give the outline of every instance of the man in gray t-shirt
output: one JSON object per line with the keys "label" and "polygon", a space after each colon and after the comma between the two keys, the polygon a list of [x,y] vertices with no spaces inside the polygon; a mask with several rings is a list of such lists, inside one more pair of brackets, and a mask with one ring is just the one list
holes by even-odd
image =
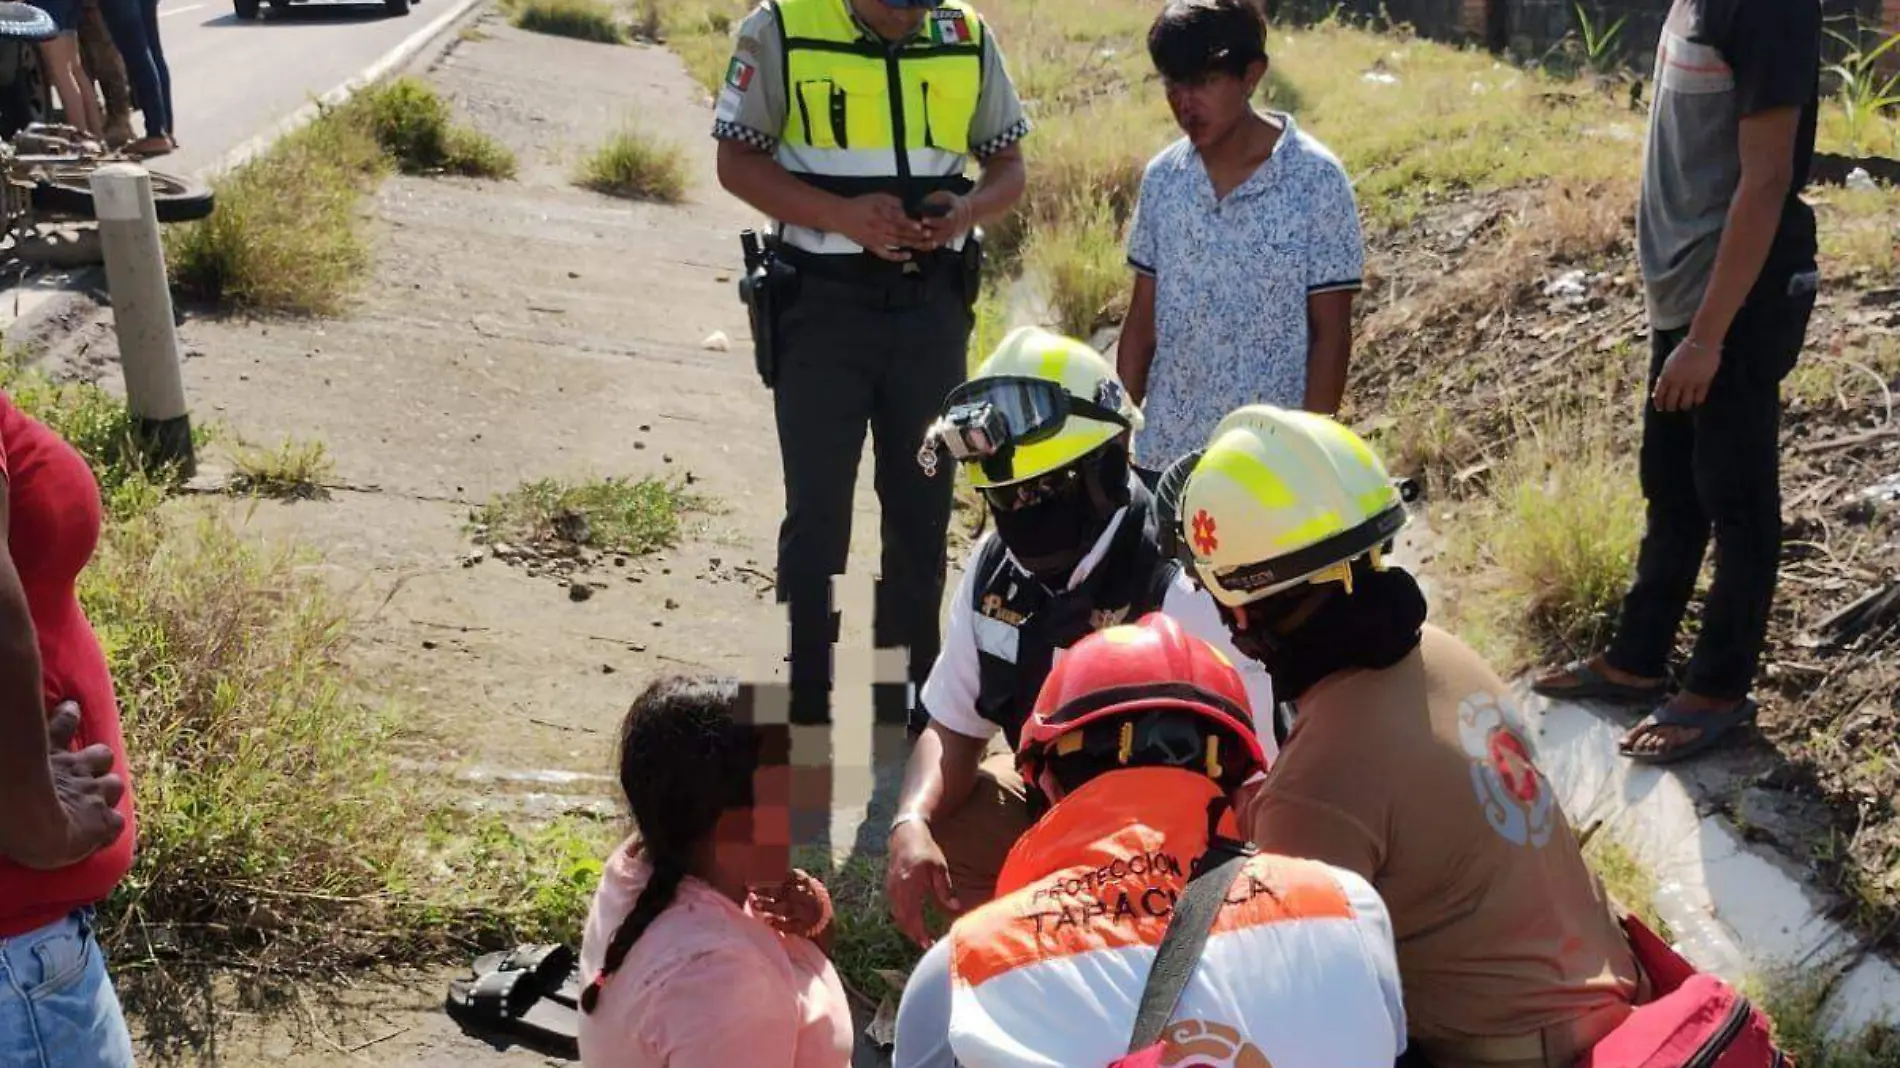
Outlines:
{"label": "man in gray t-shirt", "polygon": [[[1748,693],[1765,638],[1780,549],[1778,445],[1779,384],[1798,358],[1817,289],[1814,214],[1800,198],[1814,150],[1821,13],[1817,0],[1674,0],[1657,50],[1654,96],[1638,214],[1638,243],[1651,329],[1650,396],[1645,410],[1640,475],[1648,510],[1635,581],[1625,598],[1615,639],[1604,653],[1545,675],[1534,687],[1545,696],[1658,703],[1654,713],[1622,740],[1623,754],[1642,762],[1663,764],[1702,752],[1757,711]],[[1715,574],[1694,651],[1678,693],[1669,695],[1669,659],[1712,533],[1715,543]]]}

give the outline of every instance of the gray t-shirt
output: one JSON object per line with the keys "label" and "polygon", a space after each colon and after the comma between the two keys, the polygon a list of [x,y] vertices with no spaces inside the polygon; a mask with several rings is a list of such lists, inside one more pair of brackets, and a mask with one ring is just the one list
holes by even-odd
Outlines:
{"label": "gray t-shirt", "polygon": [[1652,329],[1669,330],[1686,326],[1695,316],[1711,276],[1722,232],[1741,176],[1739,137],[1741,119],[1790,106],[1802,108],[1793,182],[1774,247],[1760,277],[1761,286],[1785,285],[1789,276],[1808,267],[1814,254],[1812,213],[1797,196],[1806,183],[1815,140],[1821,13],[1817,0],[1675,0],[1666,20],[1656,58],[1650,125],[1638,215],[1639,258],[1645,279]]}
{"label": "gray t-shirt", "polygon": [[[738,28],[732,60],[716,106],[713,136],[718,139],[743,141],[765,152],[775,152],[789,112],[784,73],[785,57],[776,7],[768,3],[757,6]],[[973,154],[981,161],[1022,140],[1031,128],[991,29],[986,25],[983,37],[981,87],[968,135]],[[859,23],[859,28],[867,37],[878,39],[873,31]]]}

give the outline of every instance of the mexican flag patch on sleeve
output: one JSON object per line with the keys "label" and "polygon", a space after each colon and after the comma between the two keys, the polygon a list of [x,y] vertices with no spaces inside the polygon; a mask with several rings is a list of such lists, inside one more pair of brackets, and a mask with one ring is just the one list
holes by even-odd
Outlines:
{"label": "mexican flag patch on sleeve", "polygon": [[731,60],[725,79],[726,84],[732,88],[741,92],[748,90],[755,73],[755,67],[736,56]]}
{"label": "mexican flag patch on sleeve", "polygon": [[963,11],[955,8],[942,7],[933,11],[933,36],[936,43],[945,44],[968,44],[973,40],[973,36]]}

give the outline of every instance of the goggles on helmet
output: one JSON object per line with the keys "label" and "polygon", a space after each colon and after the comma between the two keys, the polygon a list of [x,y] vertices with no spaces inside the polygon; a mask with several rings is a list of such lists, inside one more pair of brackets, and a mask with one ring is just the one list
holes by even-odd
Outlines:
{"label": "goggles on helmet", "polygon": [[1122,413],[1123,393],[1119,383],[1107,378],[1098,386],[1094,400],[1074,396],[1056,382],[1031,377],[1001,376],[972,380],[957,387],[947,396],[945,413],[926,433],[926,449],[938,441],[959,462],[1005,461],[1016,447],[1035,443],[1057,434],[1071,416],[1093,419],[1132,429],[1132,422]]}

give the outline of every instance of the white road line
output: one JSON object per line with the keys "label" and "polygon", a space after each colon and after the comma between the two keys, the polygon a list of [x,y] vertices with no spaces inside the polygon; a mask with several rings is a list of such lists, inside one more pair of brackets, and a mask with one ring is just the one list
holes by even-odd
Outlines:
{"label": "white road line", "polygon": [[161,19],[174,15],[201,9],[209,5],[201,3],[161,10],[157,17]]}

